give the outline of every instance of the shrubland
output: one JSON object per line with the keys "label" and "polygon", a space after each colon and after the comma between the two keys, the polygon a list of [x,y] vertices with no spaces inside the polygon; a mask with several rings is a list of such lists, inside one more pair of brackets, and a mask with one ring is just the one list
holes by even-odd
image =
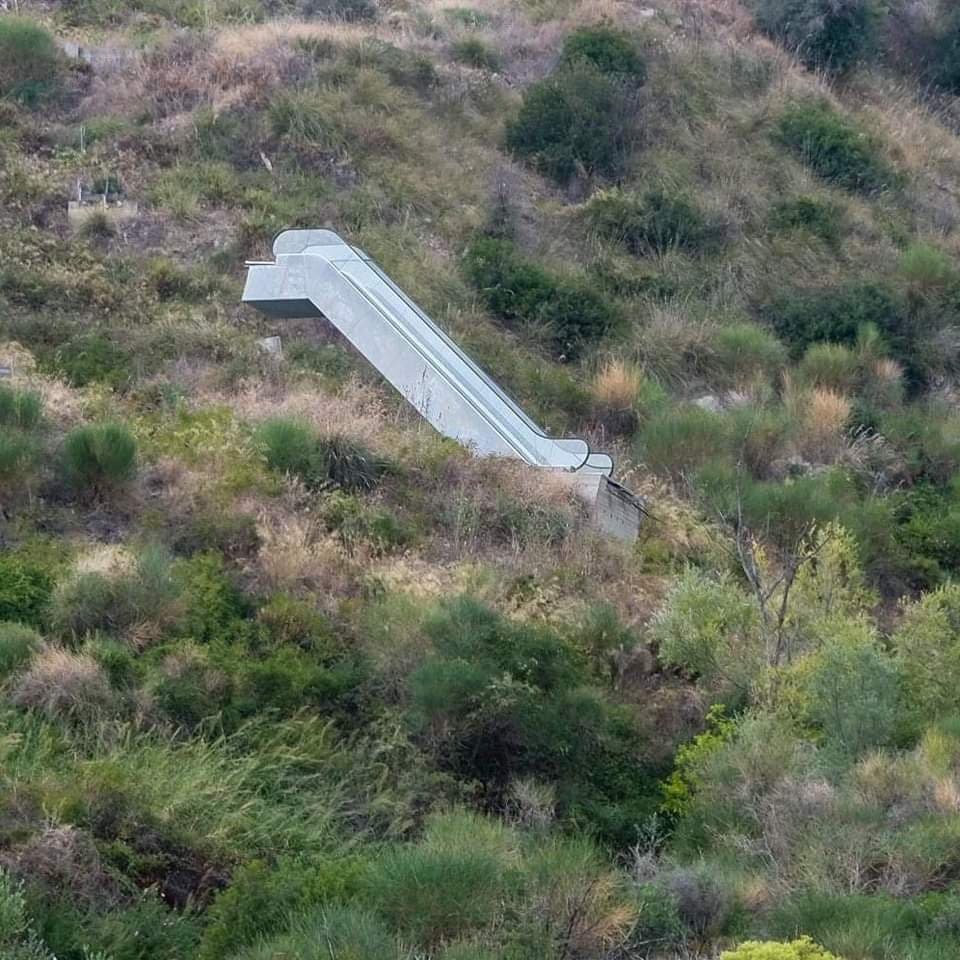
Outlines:
{"label": "shrubland", "polygon": [[[954,960],[960,928],[960,595],[960,487],[957,71],[957,15],[951,3],[800,0],[623,5],[257,0],[73,0],[0,13],[0,947],[3,957],[127,960],[334,958],[568,960]],[[565,477],[474,456],[431,432],[323,322],[266,320],[238,305],[245,259],[264,258],[278,229],[330,225],[362,247],[555,436],[583,436],[617,456],[618,477],[647,498],[649,514],[635,546],[601,539]],[[139,204],[132,220],[113,221],[109,208],[73,230],[64,208],[77,187]],[[257,340],[276,333],[283,353],[264,353]]]}

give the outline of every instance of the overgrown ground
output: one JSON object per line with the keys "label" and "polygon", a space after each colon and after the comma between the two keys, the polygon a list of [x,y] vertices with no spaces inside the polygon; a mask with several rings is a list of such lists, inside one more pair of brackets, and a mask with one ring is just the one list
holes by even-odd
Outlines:
{"label": "overgrown ground", "polygon": [[[0,367],[0,612],[0,956],[124,960],[691,958],[794,960],[950,960],[960,955],[960,550],[960,323],[959,18],[948,3],[793,0],[577,3],[188,0],[24,2],[0,16]],[[270,323],[238,305],[245,259],[264,257],[277,230],[329,225],[369,252],[544,425],[616,453],[620,478],[649,498],[652,516],[635,548],[598,539],[567,485],[515,464],[479,461],[430,432],[321,322]],[[77,187],[138,203],[135,218],[69,227],[65,204]],[[262,353],[257,338],[280,333],[283,357]]]}

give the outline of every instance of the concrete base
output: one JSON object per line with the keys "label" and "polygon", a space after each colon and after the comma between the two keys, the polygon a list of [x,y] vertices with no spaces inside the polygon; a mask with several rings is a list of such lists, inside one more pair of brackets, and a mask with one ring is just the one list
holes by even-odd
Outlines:
{"label": "concrete base", "polygon": [[645,510],[643,501],[618,483],[599,473],[579,475],[575,477],[577,493],[589,506],[593,525],[603,533],[614,538],[633,543],[638,537]]}

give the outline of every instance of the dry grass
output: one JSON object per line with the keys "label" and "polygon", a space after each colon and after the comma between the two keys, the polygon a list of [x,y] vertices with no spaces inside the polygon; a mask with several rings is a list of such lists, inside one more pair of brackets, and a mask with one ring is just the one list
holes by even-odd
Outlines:
{"label": "dry grass", "polygon": [[53,717],[90,716],[107,709],[113,701],[113,694],[106,674],[93,658],[85,654],[75,653],[51,645],[44,648],[36,655],[27,671],[15,679],[9,691],[10,700],[18,706],[39,711]]}
{"label": "dry grass", "polygon": [[0,858],[0,863],[27,882],[43,884],[58,896],[69,896],[72,902],[101,909],[117,902],[121,896],[116,882],[104,868],[92,835],[69,825],[49,824],[23,844]]}
{"label": "dry grass", "polygon": [[357,558],[349,556],[335,537],[326,533],[321,524],[309,516],[282,512],[277,510],[264,511],[258,517],[258,531],[262,541],[259,554],[247,572],[255,589],[262,593],[287,593],[295,596],[320,595],[332,612],[339,599],[356,592],[363,571],[357,569]]}
{"label": "dry grass", "polygon": [[643,373],[635,363],[617,357],[606,362],[595,375],[591,384],[591,390],[595,403],[609,410],[618,411],[632,408],[638,397],[643,382]]}
{"label": "dry grass", "polygon": [[843,455],[848,445],[846,430],[852,407],[850,399],[845,395],[827,387],[799,388],[787,374],[784,378],[783,396],[785,408],[794,425],[793,444],[798,454],[813,463],[828,464],[833,463]]}

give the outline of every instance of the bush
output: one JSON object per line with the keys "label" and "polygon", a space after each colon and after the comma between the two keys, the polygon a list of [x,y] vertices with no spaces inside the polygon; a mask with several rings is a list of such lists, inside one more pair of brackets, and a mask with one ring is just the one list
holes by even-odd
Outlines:
{"label": "bush", "polygon": [[137,465],[137,444],[131,432],[121,424],[105,423],[75,428],[65,437],[63,448],[63,464],[67,479],[77,490],[102,495],[117,491],[133,478]]}
{"label": "bush", "polygon": [[792,102],[786,107],[777,124],[776,138],[800,160],[805,163],[821,178],[849,190],[865,193],[874,193],[897,184],[899,177],[882,156],[882,143],[840,113],[825,99],[809,98]]}
{"label": "bush", "polygon": [[326,906],[294,920],[289,932],[277,938],[267,940],[232,957],[231,960],[314,960],[324,955],[332,960],[402,960],[406,953],[402,951],[379,917],[355,906]]}
{"label": "bush", "polygon": [[706,219],[690,198],[680,193],[670,193],[663,189],[653,189],[640,196],[615,189],[600,192],[593,197],[586,207],[587,222],[601,234],[623,244],[635,255],[664,254],[673,249],[692,251],[704,249],[716,239],[716,231],[708,225]]}
{"label": "bush", "polygon": [[328,483],[327,465],[314,430],[307,423],[286,419],[273,419],[262,424],[257,432],[257,438],[264,450],[267,464],[274,471],[300,479],[310,489],[316,489]]}
{"label": "bush", "polygon": [[832,626],[830,636],[821,649],[809,657],[809,662],[801,664],[809,717],[822,731],[826,743],[850,755],[860,755],[864,750],[888,744],[896,724],[899,692],[896,664],[882,649],[869,629],[855,621],[842,621]]}
{"label": "bush", "polygon": [[39,450],[35,441],[21,432],[0,427],[0,493],[3,497],[5,504],[11,504],[31,487],[39,460]]}
{"label": "bush", "polygon": [[77,639],[97,631],[124,632],[136,627],[145,628],[155,633],[176,622],[180,614],[180,586],[173,577],[170,557],[160,548],[146,548],[130,561],[119,564],[116,569],[106,572],[91,570],[80,572],[61,581],[56,588],[49,608],[48,619],[52,630],[63,638]]}
{"label": "bush", "polygon": [[720,960],[842,960],[816,944],[807,936],[790,942],[756,941],[745,941],[734,949],[725,951],[721,955]]}
{"label": "bush", "polygon": [[851,348],[835,343],[816,343],[808,347],[796,371],[798,380],[805,386],[814,387],[822,387],[846,394],[855,391],[861,376],[860,359]]}
{"label": "bush", "polygon": [[0,621],[17,622],[33,626],[41,626],[53,589],[53,578],[46,567],[10,552],[0,554]]}
{"label": "bush", "polygon": [[375,0],[298,0],[298,12],[305,17],[321,17],[350,22],[369,21],[377,19],[378,7]]}
{"label": "bush", "polygon": [[695,406],[686,406],[664,411],[652,417],[640,436],[638,454],[648,467],[677,481],[689,476],[710,461],[723,454],[726,450],[723,421],[720,416]]}
{"label": "bush", "polygon": [[783,340],[792,348],[795,356],[800,356],[810,345],[821,342],[852,346],[856,344],[863,329],[868,325],[875,327],[900,356],[909,356],[911,336],[906,306],[900,297],[883,286],[875,283],[853,283],[845,286],[783,293],[762,307],[761,312]]}
{"label": "bush", "polygon": [[547,328],[557,346],[568,356],[575,355],[585,342],[597,339],[607,332],[617,319],[615,309],[584,280],[558,276],[523,257],[511,241],[492,237],[479,237],[471,243],[465,256],[464,266],[468,277],[481,293],[490,309],[504,319]]}
{"label": "bush", "polygon": [[112,340],[96,331],[73,338],[57,349],[49,365],[54,373],[64,376],[72,386],[81,387],[94,383],[103,383],[118,391],[128,387],[133,378],[130,355]]}
{"label": "bush", "polygon": [[0,383],[0,426],[15,428],[21,430],[31,430],[39,425],[42,414],[42,400],[39,393],[34,391],[20,390]]}
{"label": "bush", "polygon": [[291,917],[304,914],[321,903],[339,900],[357,882],[356,867],[349,861],[335,860],[322,866],[292,858],[284,858],[272,866],[258,859],[245,864],[233,876],[229,887],[218,895],[208,913],[209,921],[198,952],[198,960],[230,960],[241,948],[273,935],[289,925]]}
{"label": "bush", "polygon": [[716,579],[691,568],[676,583],[653,622],[653,636],[659,646],[659,657],[663,663],[680,668],[695,676],[707,687],[742,693],[759,670],[763,653],[759,643],[759,623],[756,605],[727,577]]}
{"label": "bush", "polygon": [[914,728],[918,730],[955,709],[955,692],[960,681],[960,587],[949,583],[905,607],[903,619],[894,636],[893,641],[903,685],[904,703],[910,713]]}
{"label": "bush", "polygon": [[0,622],[0,681],[29,661],[42,644],[42,639],[33,629],[18,623]]}
{"label": "bush", "polygon": [[467,37],[453,43],[451,47],[451,54],[454,60],[476,68],[496,71],[500,65],[500,56],[478,37]]}
{"label": "bush", "polygon": [[10,700],[18,706],[39,711],[51,717],[92,717],[112,704],[113,696],[107,675],[92,657],[84,654],[77,654],[55,647],[46,647],[38,653],[28,669],[17,678],[10,692]]}
{"label": "bush", "polygon": [[0,19],[0,97],[10,97],[34,106],[56,92],[59,80],[60,60],[54,39],[48,31],[38,24],[24,17],[6,15]]}
{"label": "bush", "polygon": [[384,466],[378,458],[358,442],[341,435],[319,436],[307,422],[278,418],[264,422],[257,431],[257,438],[264,451],[268,466],[274,471],[296,477],[309,489],[316,490],[332,484],[347,490],[370,490],[376,483]]}
{"label": "bush", "polygon": [[787,352],[782,343],[769,331],[753,323],[732,323],[718,329],[713,339],[713,349],[715,356],[715,365],[725,381],[734,387],[751,384],[759,379],[769,382],[776,377],[786,364]]}
{"label": "bush", "polygon": [[633,144],[635,123],[629,93],[621,82],[608,76],[590,62],[579,60],[561,67],[555,74],[527,88],[519,114],[506,124],[506,146],[516,156],[561,184],[567,184],[575,175],[598,176],[614,176],[623,170]]}
{"label": "bush", "polygon": [[562,53],[562,60],[567,62],[586,61],[605,74],[629,78],[637,83],[644,83],[647,74],[646,65],[633,39],[629,33],[604,24],[577,28],[565,38]]}
{"label": "bush", "polygon": [[418,943],[434,945],[469,933],[494,921],[511,883],[511,861],[515,859],[515,839],[509,831],[494,821],[488,821],[474,814],[456,812],[437,817],[429,823],[423,839],[418,844],[391,849],[372,865],[368,880],[368,898],[394,927],[404,931]]}
{"label": "bush", "polygon": [[863,61],[872,59],[878,52],[878,28],[881,17],[881,8],[875,0],[753,0],[757,21],[762,29],[796,53],[806,66],[839,74],[846,73]]}
{"label": "bush", "polygon": [[837,204],[808,196],[801,196],[794,199],[780,202],[773,206],[770,216],[770,224],[773,229],[781,231],[794,230],[804,230],[829,244],[834,245],[838,243],[844,230],[844,210]]}

